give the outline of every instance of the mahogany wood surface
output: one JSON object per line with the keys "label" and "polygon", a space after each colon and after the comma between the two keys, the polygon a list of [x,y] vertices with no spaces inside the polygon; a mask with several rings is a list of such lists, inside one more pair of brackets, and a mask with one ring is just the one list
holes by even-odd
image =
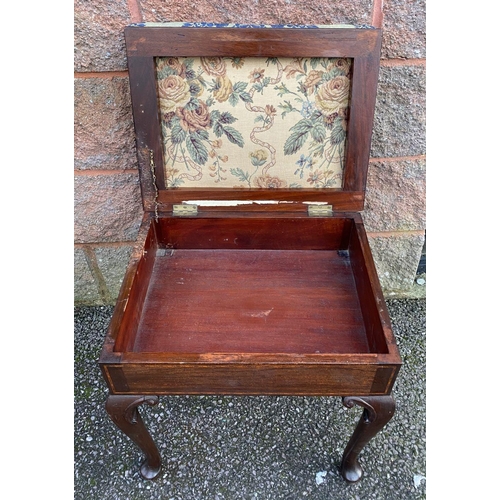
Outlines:
{"label": "mahogany wood surface", "polygon": [[396,369],[392,366],[376,365],[374,355],[366,355],[364,362],[356,364],[346,355],[343,364],[323,363],[301,363],[292,359],[287,363],[265,362],[217,362],[207,358],[205,362],[156,362],[153,355],[141,362],[123,362],[117,365],[107,365],[105,372],[110,382],[110,387],[113,394],[192,395],[222,394],[227,395],[292,395],[315,396],[347,396],[354,393],[361,395],[382,395],[390,393]]}
{"label": "mahogany wood surface", "polygon": [[397,355],[398,351],[391,327],[389,316],[379,281],[375,265],[364,226],[361,221],[357,221],[354,225],[350,236],[349,247],[353,272],[364,319],[367,326],[368,337],[372,351],[386,350],[392,354]]}
{"label": "mahogany wood surface", "polygon": [[158,404],[158,397],[154,396],[120,395],[109,394],[106,403],[106,410],[117,427],[121,429],[130,439],[138,445],[145,455],[145,459],[141,465],[140,470],[142,476],[146,479],[155,479],[161,470],[161,456],[155,444],[143,422],[138,409],[139,405],[146,404],[152,406]]}
{"label": "mahogany wood surface", "polygon": [[[307,211],[307,202],[314,203],[320,202],[332,205],[333,209],[340,212],[359,211],[363,209],[365,195],[364,191],[344,191],[340,189],[276,189],[272,190],[266,189],[233,189],[177,188],[159,190],[158,203],[159,211],[171,212],[173,204],[181,204],[186,201],[199,200],[207,200],[223,202],[219,205],[213,203],[209,206],[199,205],[199,212],[230,212],[235,210],[235,205],[224,206],[223,203],[229,201],[247,201],[252,200],[256,203],[248,204],[243,204],[239,207],[242,212],[264,212],[273,214],[277,212],[294,212],[298,213]],[[154,204],[150,201],[145,200],[145,209],[154,211]]]}
{"label": "mahogany wood surface", "polygon": [[134,280],[134,284],[130,289],[127,295],[127,306],[124,311],[116,340],[115,351],[122,351],[135,333],[143,315],[144,300],[148,291],[150,281],[155,262],[158,243],[154,229],[151,225],[146,240],[144,244],[143,255],[141,259],[133,269]]}
{"label": "mahogany wood surface", "polygon": [[326,217],[272,217],[257,213],[238,213],[228,216],[220,213],[191,217],[160,217],[157,223],[153,218],[144,246],[143,262],[136,265],[134,284],[124,291],[130,300],[123,315],[121,328],[114,332],[114,352],[100,357],[105,378],[113,393],[162,394],[300,394],[320,395],[389,394],[400,365],[380,291],[376,286],[376,275],[361,217],[357,214]]}
{"label": "mahogany wood surface", "polygon": [[394,415],[395,407],[395,401],[391,394],[386,396],[350,397],[343,398],[343,403],[346,407],[351,408],[357,405],[363,408],[363,412],[353,434],[350,439],[345,449],[342,460],[341,467],[341,473],[345,480],[349,482],[356,482],[360,480],[363,474],[363,470],[358,460],[358,455],[369,441],[387,424]]}
{"label": "mahogany wood surface", "polygon": [[[154,231],[152,233],[151,214],[146,212],[143,217],[138,233],[137,240],[132,249],[129,262],[125,273],[108,330],[101,355],[99,360],[104,360],[119,359],[117,345],[121,348],[117,342],[123,342],[123,337],[127,337],[131,331],[136,331],[133,325],[137,326],[141,314],[142,300],[144,293],[140,293],[140,290],[146,290],[149,282],[149,273],[144,273],[138,272],[139,266],[144,267],[143,261],[145,254],[145,250],[148,245],[155,244]],[[131,301],[131,294],[136,294],[140,294],[138,300],[133,297]],[[153,268],[150,266],[146,266],[146,269]],[[135,300],[138,305],[133,305]]]}
{"label": "mahogany wood surface", "polygon": [[161,56],[166,55],[179,57],[198,56],[272,57],[362,57],[377,50],[380,33],[380,29],[370,28],[324,28],[320,29],[256,28],[209,27],[201,28],[194,27],[144,26],[132,25],[125,28],[125,35],[128,58],[146,56]]}
{"label": "mahogany wood surface", "polygon": [[138,352],[216,353],[220,352],[315,353],[344,352],[360,353],[369,352],[361,310],[349,264],[334,251],[294,250],[174,250],[165,256],[157,257],[134,348]]}
{"label": "mahogany wood surface", "polygon": [[121,301],[129,299],[118,328],[110,333],[113,352],[100,356],[103,373],[113,393],[162,394],[305,394],[316,395],[389,394],[401,362],[392,345],[394,341],[386,313],[380,305],[383,301],[377,280],[360,214],[336,214],[332,217],[269,216],[258,213],[239,212],[190,217],[160,217],[157,223],[151,218],[142,258],[134,266],[132,284],[128,283]]}
{"label": "mahogany wood surface", "polygon": [[280,250],[338,250],[347,248],[349,235],[351,233],[352,221],[344,217],[321,218],[277,217],[264,217],[259,214],[249,217],[245,217],[241,214],[234,214],[230,217],[214,217],[202,216],[190,218],[168,217],[160,218],[157,224],[158,243],[160,246],[177,249]]}
{"label": "mahogany wood surface", "polygon": [[[178,28],[164,26],[152,27],[130,26],[125,31],[133,112],[137,143],[140,177],[145,210],[153,210],[154,193],[150,171],[150,151],[152,151],[159,194],[159,210],[169,210],[172,203],[181,202],[196,194],[196,190],[179,188],[170,190],[165,188],[160,117],[153,58],[163,56],[304,57],[343,57],[352,58],[354,62],[349,118],[347,128],[346,166],[344,172],[344,184],[342,190],[336,189],[279,189],[275,190],[247,189],[240,190],[224,188],[198,191],[196,199],[234,200],[265,199],[270,196],[282,201],[321,201],[333,204],[337,210],[361,210],[363,206],[372,130],[380,55],[381,31],[377,29],[337,28],[311,29]],[[278,205],[273,205],[270,210],[283,209]]]}
{"label": "mahogany wood surface", "polygon": [[151,56],[141,58],[128,58],[128,66],[132,106],[134,111],[134,122],[139,162],[143,167],[140,171],[144,194],[144,189],[151,194],[155,191],[151,189],[152,179],[150,175],[150,150],[153,150],[153,158],[156,167],[155,172],[157,186],[165,186],[163,163],[163,153],[156,82],[155,62]]}

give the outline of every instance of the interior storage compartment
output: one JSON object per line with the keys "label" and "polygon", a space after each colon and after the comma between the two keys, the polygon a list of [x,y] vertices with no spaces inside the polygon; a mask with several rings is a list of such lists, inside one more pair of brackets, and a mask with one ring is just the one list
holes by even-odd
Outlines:
{"label": "interior storage compartment", "polygon": [[324,218],[304,217],[254,216],[177,218],[167,217],[151,221],[142,258],[139,262],[130,291],[133,306],[125,308],[123,320],[114,348],[114,352],[187,354],[224,353],[296,354],[300,355],[388,353],[382,323],[375,304],[373,291],[368,289],[370,282],[363,247],[367,242],[361,220],[355,213],[352,217],[340,215]]}

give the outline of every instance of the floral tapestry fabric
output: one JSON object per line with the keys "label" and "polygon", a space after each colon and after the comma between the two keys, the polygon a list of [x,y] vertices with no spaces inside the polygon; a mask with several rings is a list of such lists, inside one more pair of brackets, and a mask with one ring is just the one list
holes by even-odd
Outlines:
{"label": "floral tapestry fabric", "polygon": [[167,187],[242,188],[341,188],[342,184],[351,83],[351,60],[340,58],[244,58],[227,57],[174,58],[163,57],[156,59],[158,90],[164,145],[165,175]]}

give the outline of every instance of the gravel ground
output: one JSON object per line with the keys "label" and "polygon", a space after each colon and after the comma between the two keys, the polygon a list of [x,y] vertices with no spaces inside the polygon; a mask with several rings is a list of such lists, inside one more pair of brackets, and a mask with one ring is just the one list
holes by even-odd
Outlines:
{"label": "gravel ground", "polygon": [[360,499],[394,500],[426,498],[425,470],[426,466],[425,349],[425,299],[388,300],[388,307],[404,364],[393,389],[397,405],[395,416],[359,455],[366,474],[358,484],[348,484],[340,477],[339,466],[345,445],[361,413],[361,408],[345,409],[338,397],[269,397],[163,396],[156,407],[141,407],[141,414],[163,456],[163,470],[155,481],[144,481],[137,470],[143,458],[140,450],[114,426],[103,408],[108,391],[96,363],[112,313],[112,307],[75,307],[75,332],[74,499],[79,500],[113,500],[156,499],[175,500],[328,499]]}

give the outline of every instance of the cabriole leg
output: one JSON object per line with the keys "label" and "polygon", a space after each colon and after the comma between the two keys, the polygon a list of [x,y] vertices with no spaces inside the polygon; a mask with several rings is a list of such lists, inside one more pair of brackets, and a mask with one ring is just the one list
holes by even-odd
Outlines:
{"label": "cabriole leg", "polygon": [[376,396],[348,397],[343,398],[343,405],[349,408],[358,405],[364,408],[362,415],[345,449],[341,466],[341,473],[345,480],[349,482],[355,482],[360,480],[363,474],[363,470],[358,461],[358,455],[367,443],[387,424],[394,414],[395,406],[394,398],[390,395]]}
{"label": "cabriole leg", "polygon": [[159,473],[161,469],[161,457],[157,448],[142,420],[137,407],[143,404],[147,404],[152,406],[158,404],[158,396],[116,395],[110,394],[107,399],[106,404],[106,409],[111,418],[118,428],[124,432],[142,450],[146,457],[140,468],[141,475],[146,479],[154,479]]}

